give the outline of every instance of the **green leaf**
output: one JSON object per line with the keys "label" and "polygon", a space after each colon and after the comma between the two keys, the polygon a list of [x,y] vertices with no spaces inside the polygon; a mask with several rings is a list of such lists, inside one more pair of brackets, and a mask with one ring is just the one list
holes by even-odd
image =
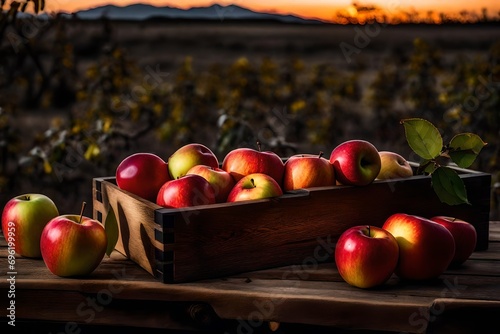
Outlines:
{"label": "green leaf", "polygon": [[106,232],[107,238],[107,248],[106,253],[109,257],[112,252],[113,252],[114,248],[115,247],[118,240],[119,234],[118,224],[115,213],[114,212],[111,206],[109,206],[109,208],[107,216],[105,220],[104,227]]}
{"label": "green leaf", "polygon": [[439,156],[443,147],[443,141],[438,129],[430,122],[426,120],[417,118],[412,118],[403,120],[400,122],[404,125],[406,138],[409,145],[415,153],[424,159],[430,160]]}
{"label": "green leaf", "polygon": [[450,142],[449,147],[449,154],[451,158],[459,167],[463,168],[467,168],[471,166],[474,162],[476,158],[479,154],[483,147],[487,145],[478,135],[471,133],[462,133],[454,136]]}
{"label": "green leaf", "polygon": [[453,169],[446,167],[439,167],[433,172],[431,177],[432,181],[432,186],[435,192],[438,196],[441,202],[445,203],[449,205],[470,204],[467,198],[467,194],[465,186],[462,179],[458,175]]}

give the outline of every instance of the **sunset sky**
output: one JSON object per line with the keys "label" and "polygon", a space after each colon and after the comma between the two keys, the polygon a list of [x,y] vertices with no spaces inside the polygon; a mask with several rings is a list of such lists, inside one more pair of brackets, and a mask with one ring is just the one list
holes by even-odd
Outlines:
{"label": "sunset sky", "polygon": [[352,3],[355,2],[359,5],[366,6],[376,6],[391,15],[399,11],[406,11],[414,9],[424,15],[432,10],[435,13],[443,12],[448,13],[457,13],[462,10],[473,11],[479,14],[483,8],[487,8],[489,14],[497,16],[500,10],[500,1],[496,0],[443,0],[439,1],[433,0],[376,0],[364,1],[342,0],[276,0],[272,1],[266,0],[235,0],[231,1],[225,0],[216,1],[212,0],[205,1],[201,0],[183,0],[177,1],[151,0],[46,0],[46,10],[51,11],[65,11],[70,12],[83,9],[100,6],[106,4],[114,4],[122,6],[129,4],[141,2],[151,4],[158,6],[170,6],[174,7],[187,8],[195,6],[206,6],[214,3],[218,3],[224,5],[231,4],[235,4],[255,10],[262,11],[273,11],[283,13],[289,13],[305,17],[314,17],[326,20],[331,20],[339,10],[344,10],[348,13],[353,14]]}

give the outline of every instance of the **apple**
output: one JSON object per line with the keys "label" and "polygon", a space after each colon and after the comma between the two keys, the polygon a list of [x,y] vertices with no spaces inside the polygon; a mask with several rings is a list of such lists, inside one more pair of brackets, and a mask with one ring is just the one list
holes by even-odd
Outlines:
{"label": "apple", "polygon": [[445,227],[433,221],[419,216],[401,213],[397,213],[390,216],[384,223],[382,227],[391,233],[396,239],[398,243],[400,252],[398,265],[395,270],[396,275],[403,279],[416,280],[423,280],[436,278],[444,272],[450,264],[454,256],[455,250],[455,244],[453,236]]}
{"label": "apple", "polygon": [[349,284],[361,288],[370,288],[381,285],[387,281],[393,274],[398,262],[399,252],[399,247],[397,241],[391,233],[379,227],[364,225],[351,227],[342,233],[337,242],[335,250],[335,262],[340,275]]}
{"label": "apple", "polygon": [[4,207],[2,214],[2,229],[5,239],[14,250],[18,254],[25,257],[37,258],[41,258],[40,243],[40,237],[44,228],[49,221],[59,215],[58,209],[53,201],[46,195],[34,193],[17,196],[9,200]]}
{"label": "apple", "polygon": [[274,178],[266,174],[260,173],[254,173],[243,177],[237,182],[231,191],[228,196],[227,202],[236,202],[241,201],[262,199],[281,196],[283,193],[281,188]]}
{"label": "apple", "polygon": [[186,175],[190,168],[197,165],[206,165],[215,168],[219,167],[219,163],[215,154],[207,147],[201,144],[196,143],[192,143],[183,146],[175,151],[168,159],[168,167],[171,178],[176,179]]}
{"label": "apple", "polygon": [[381,168],[377,178],[381,180],[399,178],[407,178],[413,176],[413,172],[412,168],[409,163],[405,158],[398,154],[394,152],[388,151],[380,151],[379,154],[381,161]]}
{"label": "apple", "polygon": [[157,155],[149,153],[137,153],[129,156],[122,160],[116,170],[116,181],[119,188],[134,194],[138,196],[153,202],[155,201],[158,192],[162,185],[170,179],[167,163]]}
{"label": "apple", "polygon": [[292,156],[284,163],[283,190],[287,191],[304,188],[308,188],[335,185],[335,175],[333,167],[327,159],[323,158],[323,151],[318,155],[305,154]]}
{"label": "apple", "polygon": [[240,148],[230,151],[225,157],[222,164],[222,169],[230,173],[236,182],[237,182],[245,176],[256,173],[266,174],[270,176],[281,186],[284,172],[284,164],[281,158],[276,153],[268,151],[261,151],[260,143],[257,143],[259,149],[255,150],[250,148]]}
{"label": "apple", "polygon": [[367,141],[354,139],[344,142],[340,144],[332,150],[330,157],[330,162],[334,167],[336,179],[340,184],[347,185],[363,186],[372,183],[378,175],[381,168],[381,160],[378,151],[374,145]]}
{"label": "apple", "polygon": [[105,254],[107,246],[107,237],[104,227],[97,221],[81,215],[61,215],[51,220],[44,228],[40,240],[40,246],[43,260],[50,271],[54,274],[62,277],[83,276],[88,275],[94,271],[101,262]]}
{"label": "apple", "polygon": [[180,178],[168,181],[162,186],[158,193],[156,203],[163,207],[174,208],[178,208],[212,204],[216,204],[215,190],[206,179],[199,175],[191,174],[180,177]]}
{"label": "apple", "polygon": [[209,166],[203,165],[197,165],[188,170],[186,175],[195,174],[201,176],[207,180],[211,184],[214,189],[217,203],[226,202],[228,195],[232,189],[235,183],[231,175],[225,171],[219,168],[214,168]]}
{"label": "apple", "polygon": [[462,264],[468,259],[475,249],[477,241],[477,233],[475,227],[468,222],[454,217],[444,216],[436,216],[431,218],[431,220],[443,226],[449,230],[454,237],[455,245],[455,254],[451,264],[453,266],[457,266]]}

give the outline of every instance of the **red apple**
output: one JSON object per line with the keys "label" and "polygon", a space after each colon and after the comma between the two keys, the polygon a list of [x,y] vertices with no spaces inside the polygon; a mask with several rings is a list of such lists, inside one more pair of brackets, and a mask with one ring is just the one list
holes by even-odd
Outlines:
{"label": "red apple", "polygon": [[17,254],[26,257],[41,258],[40,243],[40,237],[44,228],[49,221],[59,215],[58,209],[52,200],[44,194],[25,194],[13,198],[7,202],[3,210],[2,217],[2,228],[4,236],[9,246],[14,249]]}
{"label": "red apple", "polygon": [[235,185],[228,196],[227,202],[232,202],[261,199],[281,196],[283,193],[279,184],[269,175],[261,173],[254,173],[241,178]]}
{"label": "red apple", "polygon": [[231,175],[225,171],[219,168],[214,168],[209,166],[203,165],[196,165],[189,170],[186,175],[194,174],[199,175],[206,179],[210,183],[214,189],[217,203],[226,202],[228,194],[232,189],[235,183]]}
{"label": "red apple", "polygon": [[334,166],[336,179],[343,185],[349,185],[362,186],[367,185],[373,182],[379,173],[381,166],[381,160],[378,151],[372,143],[362,140],[350,140],[340,144],[331,151],[330,162]]}
{"label": "red apple", "polygon": [[444,226],[425,218],[413,215],[397,213],[390,216],[385,222],[382,227],[391,233],[396,239],[399,245],[400,252],[398,265],[395,272],[401,279],[422,280],[436,278],[444,272],[450,264],[454,256],[455,250],[455,244],[453,236]]}
{"label": "red apple", "polygon": [[225,157],[222,164],[222,169],[230,173],[236,182],[245,176],[256,173],[266,174],[270,176],[281,186],[284,172],[284,164],[281,158],[276,153],[267,151],[265,152],[260,151],[260,144],[259,146],[259,150],[255,150],[250,148],[240,148],[230,151]]}
{"label": "red apple", "polygon": [[455,245],[455,254],[453,259],[451,265],[457,266],[463,263],[468,259],[475,249],[477,241],[477,235],[475,227],[468,222],[454,217],[442,216],[436,216],[431,218],[431,220],[443,226],[449,230],[454,237]]}
{"label": "red apple", "polygon": [[158,192],[161,186],[170,179],[167,163],[157,155],[149,153],[136,153],[125,158],[118,166],[116,172],[116,181],[119,188],[127,191],[150,201],[155,201]]}
{"label": "red apple", "polygon": [[388,151],[380,151],[379,155],[381,159],[381,168],[377,178],[381,180],[399,178],[407,178],[413,176],[413,172],[412,168],[409,163],[405,158],[398,154],[394,152]]}
{"label": "red apple", "polygon": [[64,277],[79,276],[83,276],[88,275],[94,271],[101,262],[105,254],[107,246],[107,239],[104,227],[97,221],[87,217],[78,215],[62,215],[51,220],[45,227],[42,233],[40,244],[43,260],[48,268],[53,274]]}
{"label": "red apple", "polygon": [[283,189],[285,191],[306,188],[329,186],[335,185],[335,175],[333,167],[328,160],[322,157],[323,153],[322,152],[318,155],[303,154],[301,155],[295,155],[289,158],[284,164]]}
{"label": "red apple", "polygon": [[391,233],[379,227],[362,225],[351,227],[341,234],[337,242],[335,250],[335,262],[340,275],[348,284],[361,288],[369,288],[381,285],[387,281],[393,273],[397,265],[399,254],[399,247],[397,242]]}
{"label": "red apple", "polygon": [[163,185],[158,193],[156,203],[161,206],[171,208],[178,208],[202,205],[215,204],[216,202],[214,189],[207,180],[201,176],[193,174],[190,174],[174,180],[168,181]]}
{"label": "red apple", "polygon": [[197,165],[206,165],[215,168],[219,168],[219,163],[215,154],[207,147],[201,144],[195,143],[190,143],[176,150],[168,159],[168,167],[171,178],[176,179],[186,175],[190,168]]}

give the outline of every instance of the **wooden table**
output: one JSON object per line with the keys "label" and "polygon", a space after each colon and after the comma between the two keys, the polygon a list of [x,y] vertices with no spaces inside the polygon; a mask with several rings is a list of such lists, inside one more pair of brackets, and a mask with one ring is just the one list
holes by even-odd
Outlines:
{"label": "wooden table", "polygon": [[[275,331],[279,333],[305,333],[387,332],[476,333],[479,325],[484,326],[492,333],[500,333],[500,222],[490,222],[490,242],[488,251],[476,252],[461,268],[449,270],[435,281],[417,283],[403,282],[394,277],[384,286],[376,289],[364,290],[352,287],[342,281],[333,263],[317,264],[306,261],[300,265],[248,273],[231,277],[174,285],[160,283],[139,267],[116,252],[106,259],[90,277],[77,279],[60,278],[51,274],[41,260],[16,257],[14,275],[8,274],[7,247],[3,237],[0,243],[0,264],[2,278],[0,282],[0,308],[5,312],[11,300],[15,301],[16,328],[24,333],[61,333],[111,332],[109,324],[122,333],[132,333],[149,328],[148,333],[174,333],[196,330],[218,333],[265,333]],[[8,298],[12,286],[8,280],[12,275],[15,279],[15,297]],[[6,325],[9,319],[2,314],[2,322]]]}

